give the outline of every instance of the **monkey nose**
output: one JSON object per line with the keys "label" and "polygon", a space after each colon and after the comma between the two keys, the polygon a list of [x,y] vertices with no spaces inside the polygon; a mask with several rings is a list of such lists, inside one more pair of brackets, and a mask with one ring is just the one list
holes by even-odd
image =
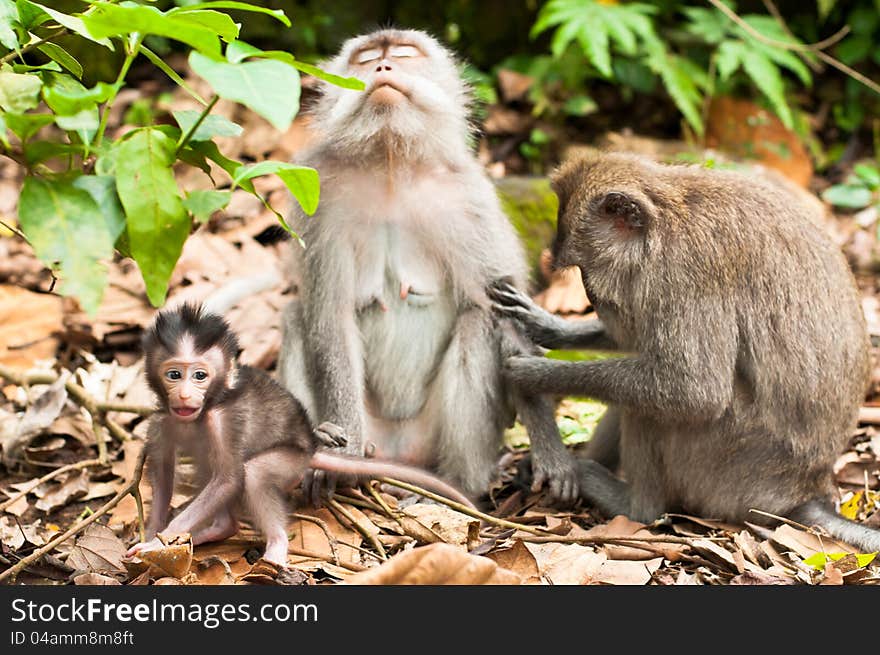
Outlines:
{"label": "monkey nose", "polygon": [[392,69],[390,62],[386,59],[382,59],[378,64],[376,68],[376,72],[391,71]]}

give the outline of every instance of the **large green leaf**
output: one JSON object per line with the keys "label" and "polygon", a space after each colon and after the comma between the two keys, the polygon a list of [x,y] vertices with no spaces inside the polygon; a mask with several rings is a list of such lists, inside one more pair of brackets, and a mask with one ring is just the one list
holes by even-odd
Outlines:
{"label": "large green leaf", "polygon": [[[208,140],[216,136],[228,136],[235,137],[240,135],[243,130],[241,126],[217,114],[208,114],[190,138],[191,141],[201,141]],[[194,110],[182,110],[173,112],[173,117],[180,127],[183,134],[187,134],[196,123],[201,113]]]}
{"label": "large green leaf", "polygon": [[206,80],[219,96],[242,103],[264,117],[278,129],[284,131],[289,127],[299,108],[300,86],[298,72],[290,66],[278,61],[271,60],[251,61],[236,64],[220,61],[215,61],[195,51],[190,53],[189,62],[194,71]]}
{"label": "large green leaf", "polygon": [[[82,19],[76,16],[72,16],[56,10],[39,3],[27,0],[23,0],[28,5],[37,8],[49,16],[56,22],[73,32],[85,38],[100,44],[112,50],[114,49],[112,43],[109,39],[94,36],[89,30]],[[22,0],[18,0],[21,4]]]}
{"label": "large green leaf", "polygon": [[54,43],[47,42],[37,48],[44,54],[70,72],[77,78],[81,78],[83,73],[82,65],[69,53],[60,46]]}
{"label": "large green leaf", "polygon": [[183,205],[171,167],[175,160],[176,141],[158,129],[144,128],[137,131],[117,146],[116,168],[116,186],[118,195],[127,216],[127,235],[131,253],[140,268],[151,303],[155,306],[161,305],[167,293],[168,280],[181,253],[190,228],[190,219]]}
{"label": "large green leaf", "polygon": [[171,9],[168,13],[168,17],[174,15],[176,19],[185,21],[208,28],[219,36],[225,41],[230,42],[236,39],[239,33],[239,27],[231,17],[227,14],[211,10],[193,10],[187,7],[185,11]]}
{"label": "large green leaf", "polygon": [[202,223],[208,222],[213,214],[213,213],[226,207],[231,199],[231,192],[223,190],[195,190],[187,193],[187,197],[183,202],[184,207],[192,214],[195,219]]}
{"label": "large green leaf", "polygon": [[[99,81],[95,87],[88,89],[78,84],[72,84],[54,83],[44,88],[43,95],[48,105],[55,111],[65,114],[73,114],[88,108],[92,108],[98,103],[104,102],[113,95],[115,89],[113,85]],[[64,79],[63,75],[56,78]]]}
{"label": "large green leaf", "polygon": [[839,184],[828,188],[822,194],[822,198],[833,205],[840,207],[854,209],[860,209],[866,207],[871,204],[873,196],[872,192],[866,187],[861,185]]}
{"label": "large green leaf", "polygon": [[215,2],[206,2],[193,4],[183,7],[172,9],[169,14],[205,9],[232,9],[252,12],[263,13],[271,16],[288,27],[292,25],[283,10],[277,9],[275,10],[243,2],[231,0],[220,0]]}
{"label": "large green leaf", "polygon": [[19,16],[17,7],[13,0],[0,0],[0,44],[10,50],[16,50],[19,46],[18,38],[14,28],[15,24],[19,22]]}
{"label": "large green leaf", "polygon": [[329,73],[314,65],[302,62],[289,53],[282,51],[264,51],[245,42],[239,40],[230,43],[226,50],[226,58],[231,63],[238,63],[250,57],[255,57],[280,61],[289,65],[304,73],[343,88],[358,90],[365,90],[365,82],[355,77],[344,77]]}
{"label": "large green leaf", "polygon": [[40,260],[50,267],[60,266],[62,280],[60,291],[66,295],[76,296],[85,310],[93,314],[99,306],[106,285],[107,271],[101,261],[111,258],[113,250],[113,240],[101,211],[90,193],[65,181],[50,181],[28,176],[24,181],[19,204],[19,217],[21,228],[28,238]]}
{"label": "large green leaf", "polygon": [[81,175],[74,180],[73,185],[88,192],[96,203],[105,222],[112,242],[116,241],[125,229],[126,224],[124,212],[117,194],[115,178],[110,176],[94,175]]}
{"label": "large green leaf", "polygon": [[250,165],[241,165],[236,171],[233,177],[233,185],[239,185],[242,181],[249,180],[262,175],[275,174],[282,180],[297,200],[306,214],[311,215],[317,210],[320,194],[320,185],[318,173],[315,169],[284,162],[272,161],[265,161]]}
{"label": "large green leaf", "polygon": [[51,114],[22,114],[6,112],[2,115],[7,127],[23,141],[27,141],[43,127],[54,122],[54,116]]}
{"label": "large green leaf", "polygon": [[191,22],[183,16],[167,15],[153,7],[126,2],[119,5],[106,4],[95,5],[93,11],[81,15],[81,19],[92,35],[98,38],[123,35],[132,33],[149,34],[161,36],[186,43],[196,50],[216,58],[220,57],[220,43],[217,32],[203,25]]}
{"label": "large green leaf", "polygon": [[793,125],[793,117],[785,98],[784,83],[779,70],[775,64],[756,49],[744,49],[742,56],[742,64],[744,69],[753,82],[769,101],[774,111],[787,128],[792,129]]}
{"label": "large green leaf", "polygon": [[0,73],[0,107],[5,111],[16,113],[22,113],[35,107],[39,102],[38,98],[42,83],[38,76],[33,74],[18,74],[3,69]]}

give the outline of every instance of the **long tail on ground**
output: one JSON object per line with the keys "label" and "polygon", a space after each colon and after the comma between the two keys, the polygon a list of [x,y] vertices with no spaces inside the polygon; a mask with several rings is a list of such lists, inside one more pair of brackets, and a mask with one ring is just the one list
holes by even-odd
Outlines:
{"label": "long tail on ground", "polygon": [[880,530],[865,526],[840,516],[824,501],[813,500],[801,505],[789,514],[789,518],[805,525],[816,525],[823,528],[836,538],[854,546],[864,553],[880,552]]}
{"label": "long tail on ground", "polygon": [[350,475],[358,477],[379,478],[385,477],[398,479],[441,495],[466,506],[472,509],[476,509],[472,502],[461,492],[451,485],[432,474],[418,468],[394,462],[363,458],[348,457],[319,451],[312,456],[311,467],[346,475]]}
{"label": "long tail on ground", "polygon": [[229,310],[245,298],[278,285],[281,281],[281,275],[273,269],[260,274],[234,279],[212,292],[202,303],[204,311],[223,316]]}

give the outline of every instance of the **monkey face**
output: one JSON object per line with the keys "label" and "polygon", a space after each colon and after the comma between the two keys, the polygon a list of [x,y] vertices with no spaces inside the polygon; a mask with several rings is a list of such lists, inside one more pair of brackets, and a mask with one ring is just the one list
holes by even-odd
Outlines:
{"label": "monkey face", "polygon": [[463,142],[467,134],[466,92],[455,63],[449,52],[427,34],[412,30],[383,30],[349,40],[337,56],[324,67],[335,74],[357,77],[365,82],[366,89],[362,92],[326,85],[323,90],[324,94],[315,111],[316,118],[326,134],[332,134],[337,141],[349,145],[376,141],[383,136],[421,143],[430,142]]}
{"label": "monkey face", "polygon": [[158,370],[170,413],[176,419],[183,422],[191,422],[197,420],[203,411],[208,393],[222,374],[223,356],[217,349],[213,348],[200,355],[194,355],[184,349],[162,363]]}

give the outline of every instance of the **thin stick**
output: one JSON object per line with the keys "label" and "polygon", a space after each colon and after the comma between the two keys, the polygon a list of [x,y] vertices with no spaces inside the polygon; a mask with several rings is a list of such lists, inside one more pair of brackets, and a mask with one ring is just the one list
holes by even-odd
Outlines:
{"label": "thin stick", "polygon": [[457,502],[405,482],[400,481],[389,478],[381,477],[378,481],[421,495],[434,501],[447,506],[461,513],[501,527],[511,528],[537,535],[553,534],[544,528],[536,528],[493,516],[479,511]]}
{"label": "thin stick", "polygon": [[2,220],[0,220],[0,226],[1,226],[12,232],[16,235],[22,239],[27,243],[30,243],[26,235],[19,229],[9,224]]}
{"label": "thin stick", "polygon": [[799,52],[813,52],[819,59],[843,72],[880,95],[880,85],[843,63],[827,54],[817,47],[828,42],[834,43],[837,34],[817,44],[806,45],[789,43],[768,38],[753,28],[733,11],[719,0],[707,0],[711,4],[733,21],[754,38],[766,44],[788,50]]}
{"label": "thin stick", "polygon": [[[323,561],[330,563],[335,564],[328,555],[307,550],[289,547],[288,552],[291,554],[312,559]],[[348,562],[340,561],[337,566],[355,572],[367,570],[367,567]]]}
{"label": "thin stick", "polygon": [[132,480],[109,501],[91,515],[75,524],[64,533],[53,539],[13,566],[0,574],[0,582],[10,578],[14,579],[18,573],[54,549],[61,543],[80,532],[92,523],[112,509],[127,495],[134,492],[139,486],[143,470],[146,453],[142,450],[138,457]]}
{"label": "thin stick", "polygon": [[[695,539],[680,537],[659,535],[638,537],[634,536],[591,536],[593,537],[556,535],[535,537],[531,536],[518,537],[523,541],[534,543],[554,543],[601,544],[616,544],[622,542],[630,542],[621,545],[629,545],[629,543],[666,543],[692,546]],[[709,538],[701,537],[700,540],[723,541],[728,539],[719,537]]]}
{"label": "thin stick", "polygon": [[105,464],[98,459],[90,459],[60,467],[43,476],[24,489],[13,495],[5,501],[0,504],[0,511],[3,511],[21,498],[25,496],[41,484],[67,472]]}
{"label": "thin stick", "polygon": [[365,499],[357,498],[338,493],[334,493],[333,498],[350,505],[360,508],[368,509],[381,514],[383,509],[378,505]]}
{"label": "thin stick", "polygon": [[293,516],[298,519],[318,525],[324,533],[328,541],[335,564],[339,564],[338,554],[336,548],[337,539],[333,537],[326,522],[320,518],[299,513],[294,513]]}
{"label": "thin stick", "polygon": [[344,546],[360,552],[380,562],[384,561],[380,556],[373,552],[361,547],[341,540],[337,540],[338,545]]}
{"label": "thin stick", "polygon": [[372,533],[364,526],[337,500],[331,499],[328,504],[328,507],[335,510],[351,523],[354,529],[360,533],[376,550],[381,556],[383,560],[387,559],[387,554],[382,544],[378,539],[376,535]]}
{"label": "thin stick", "polygon": [[371,483],[367,485],[368,491],[382,508],[387,516],[402,526],[402,522],[398,515],[399,511],[396,512],[391,509]]}

